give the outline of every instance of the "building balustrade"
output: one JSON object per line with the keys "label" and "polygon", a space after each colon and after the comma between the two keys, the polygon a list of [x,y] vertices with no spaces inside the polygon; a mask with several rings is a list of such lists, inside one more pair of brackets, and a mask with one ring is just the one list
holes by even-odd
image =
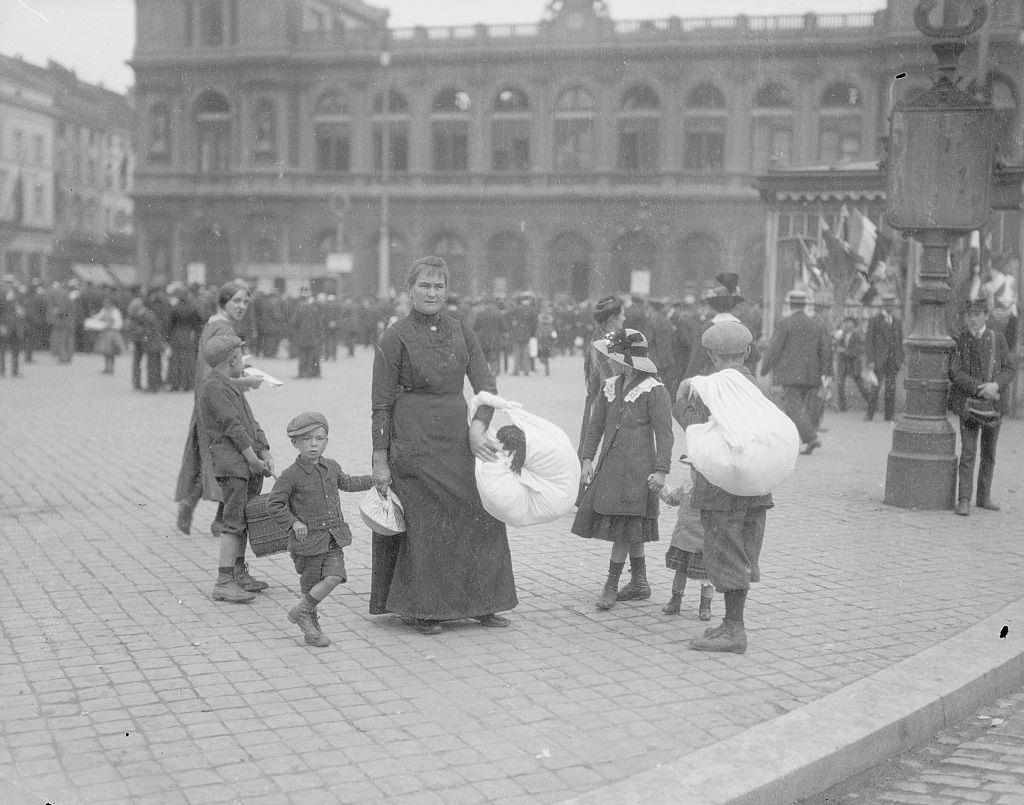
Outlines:
{"label": "building balustrade", "polygon": [[[617,187],[684,188],[707,186],[722,188],[746,188],[752,180],[749,174],[730,172],[711,173],[687,171],[669,171],[654,173],[594,172],[509,173],[503,172],[464,173],[398,173],[389,175],[388,186],[393,189],[411,189],[433,187],[450,187],[465,190],[476,188],[576,188],[580,190]],[[146,170],[136,172],[135,194],[144,196],[157,195],[174,195],[204,190],[215,194],[228,190],[241,193],[322,191],[340,186],[350,189],[367,189],[371,194],[380,190],[380,173],[347,173],[288,171],[282,173],[238,172],[209,174]]]}

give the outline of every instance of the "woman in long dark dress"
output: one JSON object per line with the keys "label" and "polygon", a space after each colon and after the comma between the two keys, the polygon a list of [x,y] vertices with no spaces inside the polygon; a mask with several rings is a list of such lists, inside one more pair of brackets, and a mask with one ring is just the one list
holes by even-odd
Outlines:
{"label": "woman in long dark dress", "polygon": [[[221,498],[219,486],[213,473],[213,465],[208,440],[195,404],[188,427],[186,442],[176,488],[175,499],[179,504],[177,522],[178,529],[186,534],[190,533],[194,510],[200,499],[220,502]],[[202,356],[203,348],[211,337],[236,333],[237,326],[243,320],[251,298],[249,288],[240,282],[230,282],[221,287],[217,300],[217,310],[209,319],[200,335],[193,387],[198,391],[201,382],[211,370]],[[260,386],[261,378],[241,377],[230,381],[244,391]],[[211,528],[215,533],[219,522],[216,518]]]}
{"label": "woman in long dark dress", "polygon": [[474,333],[444,311],[448,282],[447,265],[438,257],[425,257],[413,264],[409,277],[412,312],[386,329],[376,349],[372,388],[373,472],[375,486],[382,494],[391,484],[403,506],[407,531],[394,538],[374,534],[370,614],[390,612],[403,616],[425,635],[441,632],[441,622],[474,617],[484,626],[508,626],[509,620],[496,614],[518,605],[505,525],[484,511],[476,488],[474,456],[486,461],[496,459],[496,449],[485,433],[494,409],[481,405],[469,425],[463,389],[467,376],[474,390],[496,393],[496,384]]}

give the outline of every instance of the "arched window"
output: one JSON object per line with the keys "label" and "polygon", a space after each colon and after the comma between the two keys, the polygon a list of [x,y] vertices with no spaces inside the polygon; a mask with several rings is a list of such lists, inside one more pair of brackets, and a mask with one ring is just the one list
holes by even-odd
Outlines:
{"label": "arched window", "polygon": [[[409,107],[405,96],[392,88],[388,93],[389,99],[387,112],[389,163],[389,171],[393,173],[407,173],[409,168]],[[383,137],[383,128],[385,116],[383,110],[383,93],[378,93],[374,99],[373,108],[374,134],[374,158],[375,172],[382,172]]]}
{"label": "arched window", "polygon": [[432,166],[434,171],[444,173],[468,171],[469,115],[471,104],[470,96],[464,91],[447,87],[436,96],[432,105],[431,121],[432,139]]}
{"label": "arched window", "polygon": [[585,237],[573,232],[566,232],[556,237],[551,243],[549,259],[550,275],[550,294],[567,293],[576,300],[586,299],[590,294],[590,278],[592,259],[592,247]]}
{"label": "arched window", "polygon": [[[195,22],[198,28],[198,41],[201,46],[216,47],[228,43],[235,44],[238,39],[238,0],[198,0],[198,14]],[[186,2],[186,39],[190,45],[193,40],[193,0]]]}
{"label": "arched window", "polygon": [[532,121],[529,100],[522,91],[512,88],[501,89],[494,101],[492,125],[492,170],[500,172],[528,172],[530,168],[530,129]]}
{"label": "arched window", "polygon": [[617,166],[620,171],[651,173],[659,171],[660,125],[661,112],[658,97],[651,88],[645,85],[636,85],[626,91],[621,99],[618,126],[618,143]]}
{"label": "arched window", "polygon": [[321,171],[342,173],[350,171],[350,133],[351,121],[348,109],[341,94],[330,92],[321,96],[317,104],[314,122],[314,134],[316,149],[316,168]]}
{"label": "arched window", "polygon": [[226,98],[217,91],[209,90],[201,94],[197,99],[194,106],[198,135],[198,171],[205,176],[216,176],[225,174],[229,171],[230,159],[231,109]]}
{"label": "arched window", "polygon": [[586,171],[593,170],[595,165],[594,130],[595,103],[592,95],[581,87],[572,87],[561,92],[555,104],[554,143],[554,168],[559,171]]}
{"label": "arched window", "polygon": [[704,233],[693,233],[680,242],[678,262],[679,274],[685,283],[700,290],[715,285],[715,275],[721,272],[721,262],[722,246],[716,238]]}
{"label": "arched window", "polygon": [[613,244],[611,249],[613,271],[618,283],[617,292],[628,292],[633,285],[634,273],[647,274],[648,278],[652,278],[657,264],[657,245],[647,233],[640,229],[622,234]]}
{"label": "arched window", "polygon": [[849,82],[839,81],[828,85],[820,97],[818,155],[820,161],[827,164],[835,164],[856,159],[861,155],[863,126],[861,109],[862,103],[862,96],[859,88]]}
{"label": "arched window", "polygon": [[791,94],[788,88],[781,84],[774,82],[769,82],[761,87],[755,95],[753,103],[754,107],[758,109],[776,109],[780,108],[787,109],[791,108],[793,104]]}
{"label": "arched window", "polygon": [[1024,146],[1024,132],[1018,122],[1018,96],[1013,83],[1002,75],[990,75],[986,88],[986,94],[995,110],[994,128],[997,153],[1003,160],[1014,161]]}
{"label": "arched window", "polygon": [[253,153],[254,161],[258,163],[276,162],[277,154],[277,130],[276,111],[274,103],[268,99],[261,99],[256,103],[253,113]]}
{"label": "arched window", "polygon": [[687,108],[684,133],[684,164],[686,170],[699,173],[717,173],[724,170],[725,139],[726,125],[725,97],[721,90],[713,84],[703,83],[693,88],[688,94],[686,104]]}
{"label": "arched window", "polygon": [[462,293],[469,287],[467,249],[465,243],[457,234],[450,232],[442,232],[434,235],[428,243],[428,253],[441,257],[447,263],[449,270],[449,291],[455,293]]}
{"label": "arched window", "polygon": [[170,133],[171,129],[169,109],[164,102],[157,102],[150,108],[148,133],[149,137],[148,159],[152,161],[166,161],[170,159],[171,153],[171,144]]}
{"label": "arched window", "polygon": [[529,289],[527,262],[528,245],[526,239],[518,232],[511,231],[494,234],[487,242],[486,249],[487,282],[490,290],[494,291],[504,285],[506,292],[515,292]]}
{"label": "arched window", "polygon": [[754,172],[760,172],[769,167],[788,165],[790,161],[793,137],[792,96],[788,88],[778,82],[769,82],[760,87],[753,99],[752,151]]}

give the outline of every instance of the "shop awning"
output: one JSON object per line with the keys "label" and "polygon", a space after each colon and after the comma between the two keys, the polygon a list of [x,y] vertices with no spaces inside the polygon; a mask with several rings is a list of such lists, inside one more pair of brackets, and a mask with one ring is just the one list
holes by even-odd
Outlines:
{"label": "shop awning", "polygon": [[137,268],[133,265],[111,264],[105,267],[121,285],[131,287],[139,284]]}
{"label": "shop awning", "polygon": [[71,267],[72,272],[79,280],[97,285],[117,286],[118,282],[115,278],[103,265],[87,263],[73,263]]}

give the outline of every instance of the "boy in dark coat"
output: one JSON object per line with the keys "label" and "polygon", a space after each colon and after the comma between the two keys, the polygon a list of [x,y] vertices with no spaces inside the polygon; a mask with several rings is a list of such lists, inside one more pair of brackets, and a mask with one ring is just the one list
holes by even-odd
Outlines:
{"label": "boy in dark coat", "polygon": [[960,417],[961,449],[958,471],[958,500],[955,511],[960,516],[969,516],[975,464],[980,440],[980,459],[975,500],[978,508],[994,511],[1000,510],[990,497],[1000,422],[980,427],[964,416],[967,398],[979,397],[993,401],[997,410],[1006,414],[1009,387],[1015,375],[1015,368],[1010,359],[1008,346],[1003,336],[987,325],[987,302],[982,299],[969,301],[965,312],[966,326],[957,337],[950,367],[951,390],[949,407]]}
{"label": "boy in dark coat", "polygon": [[245,508],[248,501],[260,494],[264,475],[273,473],[273,461],[265,434],[254,417],[242,391],[230,383],[230,379],[242,377],[244,366],[240,338],[233,334],[211,337],[204,346],[203,357],[212,370],[198,388],[198,406],[209,440],[214,470],[222,495],[216,518],[220,525],[221,541],[217,579],[212,591],[212,600],[246,604],[254,599],[253,592],[264,590],[268,585],[249,576],[245,562],[245,551],[247,539]]}
{"label": "boy in dark coat", "polygon": [[[774,505],[771,494],[756,496],[734,495],[713,484],[699,472],[695,472],[690,506],[699,510],[704,533],[703,555],[708,578],[725,597],[725,618],[719,626],[705,631],[704,636],[690,641],[690,648],[712,652],[744,653],[748,644],[743,620],[746,599],[751,583],[759,580],[759,558],[763,540],[767,509]],[[702,344],[711,356],[716,372],[732,368],[754,384],[753,376],[744,364],[752,341],[752,333],[741,322],[725,321],[715,324],[702,335]],[[689,426],[710,421],[710,411],[698,395],[692,392],[689,380],[679,386],[678,400],[672,413],[684,430]]]}
{"label": "boy in dark coat", "polygon": [[339,491],[356,492],[369,490],[373,485],[371,475],[348,476],[336,461],[322,457],[328,442],[328,422],[321,413],[305,412],[293,418],[287,425],[287,434],[299,454],[295,462],[283,471],[275,483],[268,504],[268,512],[278,525],[291,531],[288,548],[300,580],[301,599],[288,613],[289,620],[299,626],[308,645],[327,647],[331,641],[321,632],[316,608],[338,585],[347,581],[343,549],[352,543],[352,534],[342,515]]}

